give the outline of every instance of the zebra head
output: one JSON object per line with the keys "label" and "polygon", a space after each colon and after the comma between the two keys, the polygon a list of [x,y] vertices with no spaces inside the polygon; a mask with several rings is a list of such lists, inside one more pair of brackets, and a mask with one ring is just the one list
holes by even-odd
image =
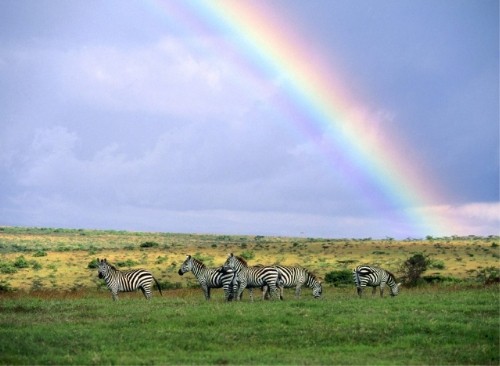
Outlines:
{"label": "zebra head", "polygon": [[107,259],[101,259],[97,258],[98,266],[98,278],[103,279],[109,272],[111,268],[112,267],[108,264]]}
{"label": "zebra head", "polygon": [[232,253],[230,253],[225,263],[223,264],[222,269],[223,273],[225,273],[233,271],[239,272],[243,267],[248,267],[247,263],[243,258],[236,256]]}
{"label": "zebra head", "polygon": [[391,294],[389,295],[393,296],[393,297],[398,295],[399,294],[400,286],[401,288],[401,283],[398,283],[390,287],[391,291]]}
{"label": "zebra head", "polygon": [[192,270],[193,266],[193,261],[191,255],[187,255],[186,259],[181,266],[181,267],[178,272],[178,274],[182,276],[183,274],[188,272]]}
{"label": "zebra head", "polygon": [[234,272],[236,269],[236,257],[232,254],[234,253],[230,253],[228,256],[228,257],[224,264],[222,265],[221,270],[222,273]]}
{"label": "zebra head", "polygon": [[316,281],[313,286],[312,291],[313,297],[316,298],[320,298],[322,295],[322,285],[320,281]]}

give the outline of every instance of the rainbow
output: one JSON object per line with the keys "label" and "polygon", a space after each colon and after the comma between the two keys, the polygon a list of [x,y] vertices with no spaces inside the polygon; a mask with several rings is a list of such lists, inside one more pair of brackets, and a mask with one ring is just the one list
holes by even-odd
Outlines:
{"label": "rainbow", "polygon": [[415,156],[408,154],[408,145],[395,131],[381,130],[376,116],[370,116],[370,110],[349,94],[346,81],[341,79],[333,64],[322,59],[320,48],[304,38],[288,23],[284,21],[270,3],[263,1],[168,1],[156,0],[153,5],[178,26],[190,32],[204,32],[208,29],[222,31],[233,39],[232,46],[237,48],[249,69],[257,68],[259,72],[273,76],[277,75],[286,90],[288,100],[279,107],[295,127],[315,141],[324,154],[336,169],[340,169],[345,177],[358,188],[360,193],[371,200],[374,209],[393,213],[395,222],[399,222],[401,233],[406,232],[408,236],[423,235],[443,236],[453,234],[458,224],[437,213],[429,214],[422,208],[436,206],[446,197],[435,178],[425,171],[425,165]]}

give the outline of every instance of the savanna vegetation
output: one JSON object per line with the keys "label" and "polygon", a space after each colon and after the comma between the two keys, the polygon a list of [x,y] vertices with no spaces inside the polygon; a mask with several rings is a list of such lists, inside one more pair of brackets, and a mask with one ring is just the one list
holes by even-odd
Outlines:
{"label": "savanna vegetation", "polygon": [[[434,238],[398,240],[293,238],[252,236],[230,236],[2,227],[0,234],[0,363],[5,364],[432,364],[499,364],[499,237]],[[300,264],[324,279],[323,299],[314,301],[308,288],[303,290],[301,299],[294,299],[292,289],[285,293],[285,301],[248,301],[248,294],[241,303],[224,303],[222,290],[212,290],[212,301],[206,302],[192,273],[180,277],[176,272],[188,253],[210,266],[221,266],[229,252],[244,256],[250,264]],[[113,302],[102,280],[98,279],[94,260],[102,257],[121,268],[147,268],[160,280],[163,290],[163,298],[156,290],[148,303],[140,293],[121,293],[119,302]],[[375,264],[392,271],[400,278],[409,277],[416,266],[424,263],[426,267],[410,288],[407,284],[397,298],[372,298],[367,291],[362,299],[358,299],[349,275],[353,266],[365,263]]]}

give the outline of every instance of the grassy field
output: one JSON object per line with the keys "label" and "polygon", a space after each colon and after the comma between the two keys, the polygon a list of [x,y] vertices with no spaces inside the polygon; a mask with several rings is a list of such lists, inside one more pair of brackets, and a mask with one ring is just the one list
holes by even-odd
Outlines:
{"label": "grassy field", "polygon": [[0,290],[77,290],[83,288],[95,289],[103,284],[96,277],[97,271],[88,268],[88,264],[97,257],[103,258],[123,269],[140,267],[150,269],[161,282],[177,287],[188,287],[197,285],[192,273],[181,277],[176,273],[188,253],[211,267],[221,266],[230,252],[247,256],[249,265],[262,264],[300,264],[322,278],[332,270],[350,269],[359,264],[369,263],[379,265],[398,274],[399,266],[411,255],[419,253],[429,256],[432,264],[426,274],[462,280],[473,279],[484,269],[497,268],[500,254],[499,237],[431,238],[424,240],[410,239],[399,241],[388,238],[384,240],[360,239],[325,239],[246,236],[230,236],[104,231],[0,227]]}
{"label": "grassy field", "polygon": [[[429,238],[422,240],[323,239],[250,236],[224,236],[0,227],[0,364],[492,364],[499,365],[500,294],[497,282],[486,287],[478,275],[486,270],[498,273],[499,237]],[[353,285],[336,288],[325,282],[322,300],[313,300],[306,288],[300,300],[295,299],[291,290],[287,290],[284,301],[248,301],[248,294],[240,303],[225,303],[221,289],[213,290],[212,301],[206,302],[193,275],[178,276],[177,272],[186,255],[191,254],[209,266],[221,266],[229,252],[246,255],[250,264],[300,264],[322,277],[331,271],[349,269],[360,263],[377,264],[396,272],[405,259],[420,252],[432,259],[427,274],[448,279],[440,284],[404,289],[397,298],[372,298],[367,290],[364,298],[358,299]],[[156,290],[152,302],[145,301],[141,293],[120,293],[120,301],[114,302],[94,269],[88,267],[96,257],[105,258],[122,268],[149,268],[167,289],[161,298]]]}
{"label": "grassy field", "polygon": [[3,295],[0,304],[0,364],[295,364],[393,364],[397,365],[446,364],[499,364],[499,287],[495,285],[481,288],[432,286],[408,290],[395,298],[364,297],[358,300],[352,288],[329,289],[320,301],[308,297],[298,300],[288,296],[288,300],[224,303],[221,298],[206,302],[197,289],[165,290],[163,298],[156,293],[149,303],[138,293],[123,294],[118,302],[113,302],[107,292],[94,290],[65,291],[13,292]]}

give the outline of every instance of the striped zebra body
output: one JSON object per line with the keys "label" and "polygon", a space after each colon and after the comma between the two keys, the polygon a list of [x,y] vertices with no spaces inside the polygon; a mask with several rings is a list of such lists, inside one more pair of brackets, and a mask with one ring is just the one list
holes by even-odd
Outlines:
{"label": "striped zebra body", "polygon": [[221,269],[223,267],[215,268],[208,268],[205,264],[189,255],[188,255],[178,272],[180,276],[190,271],[194,274],[201,286],[206,300],[210,300],[210,292],[211,288],[224,288],[225,300],[231,300],[233,294],[234,280],[235,275],[233,271],[228,271],[224,273]]}
{"label": "striped zebra body", "polygon": [[372,266],[357,266],[353,271],[353,276],[355,284],[357,288],[357,293],[361,298],[362,292],[364,287],[368,286],[373,287],[372,294],[373,296],[376,291],[376,287],[380,286],[380,294],[383,298],[383,292],[386,285],[390,287],[391,292],[391,296],[397,296],[399,292],[399,288],[401,284],[396,282],[396,280],[393,274],[381,268]]}
{"label": "striped zebra body", "polygon": [[[236,283],[235,300],[241,300],[241,295],[245,288],[249,288],[251,301],[253,301],[253,288],[262,288],[266,285],[273,297],[277,292],[277,286],[278,272],[275,266],[261,266],[249,267],[243,258],[235,256],[231,253],[223,266],[223,272],[230,271],[236,271]],[[263,292],[263,300],[265,296],[265,292]]]}
{"label": "striped zebra body", "polygon": [[283,288],[291,288],[295,287],[295,294],[297,298],[300,298],[302,286],[306,286],[312,289],[312,293],[315,299],[321,297],[322,293],[322,286],[320,281],[314,275],[304,268],[299,266],[284,266],[278,265],[274,267],[276,267],[279,275],[277,284],[280,290],[280,296],[283,300]]}
{"label": "striped zebra body", "polygon": [[106,259],[97,259],[98,263],[98,277],[105,280],[107,286],[111,293],[114,300],[118,300],[118,292],[128,292],[135,291],[140,288],[143,294],[148,301],[152,296],[151,285],[154,280],[157,285],[158,289],[161,295],[162,295],[161,287],[157,281],[149,271],[141,269],[121,271],[112,265],[108,263]]}

